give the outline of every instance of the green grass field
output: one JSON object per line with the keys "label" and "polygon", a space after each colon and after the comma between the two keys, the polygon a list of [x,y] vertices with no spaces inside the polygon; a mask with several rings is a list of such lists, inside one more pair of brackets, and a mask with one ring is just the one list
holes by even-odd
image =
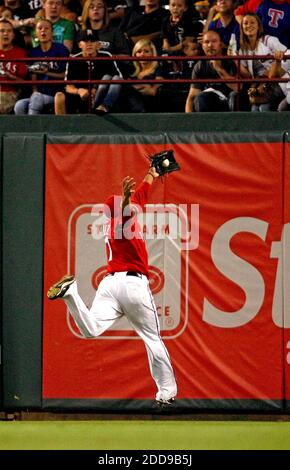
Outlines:
{"label": "green grass field", "polygon": [[171,420],[161,421],[127,421],[123,420],[117,421],[98,421],[26,421],[0,422],[0,450],[108,450],[134,449],[145,450],[238,450],[290,450],[290,422],[248,421],[175,421]]}

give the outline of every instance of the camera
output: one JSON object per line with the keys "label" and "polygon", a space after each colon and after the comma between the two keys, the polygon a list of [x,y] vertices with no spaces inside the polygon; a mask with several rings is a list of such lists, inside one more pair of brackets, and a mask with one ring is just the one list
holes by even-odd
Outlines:
{"label": "camera", "polygon": [[32,64],[28,66],[28,70],[31,72],[44,71],[42,72],[47,71],[48,66],[42,63],[36,63]]}

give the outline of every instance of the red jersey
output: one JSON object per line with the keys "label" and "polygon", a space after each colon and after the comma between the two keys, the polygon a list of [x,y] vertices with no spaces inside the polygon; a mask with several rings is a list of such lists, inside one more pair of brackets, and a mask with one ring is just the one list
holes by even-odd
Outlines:
{"label": "red jersey", "polygon": [[[19,47],[14,47],[5,51],[0,49],[0,65],[0,69],[5,71],[5,70],[9,71],[13,75],[15,75],[20,78],[25,78],[27,71],[27,67],[25,62],[14,62],[13,59],[24,58],[28,56],[25,50]],[[1,85],[1,81],[7,81],[7,77],[0,76],[0,83],[2,92],[13,91],[19,87],[19,85],[13,85],[13,81],[11,79],[11,85]],[[10,59],[8,62],[1,62],[1,58]]]}
{"label": "red jersey", "polygon": [[[120,215],[111,219],[106,231],[106,246],[108,263],[107,268],[107,272],[136,271],[142,273],[148,276],[148,255],[141,227],[136,217],[123,217]],[[148,197],[150,184],[146,182],[142,182],[135,191],[131,198],[131,203],[136,204],[143,209]]]}
{"label": "red jersey", "polygon": [[[234,12],[235,16],[244,15],[248,13],[255,13],[262,2],[264,0],[247,0],[244,4],[238,7]],[[290,0],[271,0],[275,3],[280,4],[286,3],[290,3]]]}

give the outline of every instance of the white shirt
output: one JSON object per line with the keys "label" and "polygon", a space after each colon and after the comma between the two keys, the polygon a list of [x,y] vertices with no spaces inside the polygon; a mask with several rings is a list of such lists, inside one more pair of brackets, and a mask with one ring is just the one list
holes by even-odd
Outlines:
{"label": "white shirt", "polygon": [[[273,36],[266,35],[260,39],[256,48],[254,51],[250,50],[239,50],[239,55],[253,55],[251,56],[260,55],[273,55],[277,51],[287,52],[287,47],[280,43],[279,39]],[[273,61],[273,59],[269,59],[261,60],[260,59],[254,60],[249,59],[247,60],[242,60],[241,62],[249,71],[253,77],[265,76],[270,68]]]}

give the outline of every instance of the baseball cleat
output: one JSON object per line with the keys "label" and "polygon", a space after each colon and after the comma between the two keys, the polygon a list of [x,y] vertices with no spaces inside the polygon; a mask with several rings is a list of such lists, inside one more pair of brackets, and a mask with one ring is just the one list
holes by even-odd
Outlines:
{"label": "baseball cleat", "polygon": [[169,398],[171,399],[157,399],[156,402],[157,403],[159,407],[163,408],[164,407],[170,406],[174,404],[174,398]]}
{"label": "baseball cleat", "polygon": [[65,276],[61,278],[58,282],[52,285],[49,289],[47,293],[47,297],[51,300],[55,300],[54,299],[63,297],[63,296],[68,289],[71,284],[75,281],[75,277],[72,275],[65,275]]}

